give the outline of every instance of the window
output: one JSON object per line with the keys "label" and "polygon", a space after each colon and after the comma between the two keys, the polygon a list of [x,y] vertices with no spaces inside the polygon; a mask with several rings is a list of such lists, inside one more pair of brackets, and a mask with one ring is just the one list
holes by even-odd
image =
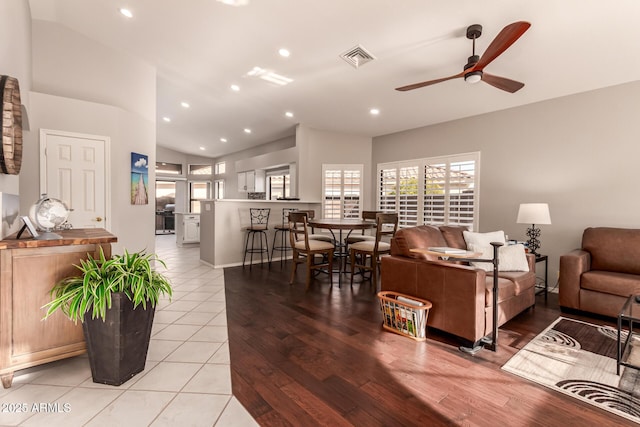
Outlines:
{"label": "window", "polygon": [[212,173],[212,166],[210,165],[201,165],[189,164],[188,167],[188,174],[193,175],[211,175]]}
{"label": "window", "polygon": [[362,209],[361,202],[361,197],[363,190],[363,184],[362,180],[363,170],[363,165],[323,165],[323,217],[328,218],[360,218]]}
{"label": "window", "polygon": [[266,181],[267,199],[274,200],[280,198],[286,198],[291,197],[291,188],[289,167],[272,170],[268,170],[266,173]]}
{"label": "window", "polygon": [[156,180],[156,211],[174,210],[175,206],[176,186],[175,181]]}
{"label": "window", "polygon": [[217,162],[219,163],[215,163],[214,170],[216,175],[225,174],[226,172],[226,163],[224,162]]}
{"label": "window", "polygon": [[175,228],[175,219],[174,215],[175,209],[176,185],[176,181],[160,180],[156,180],[155,196],[156,204],[155,229],[156,234],[169,232],[170,234]]}
{"label": "window", "polygon": [[223,199],[224,197],[224,180],[216,180],[214,183],[214,198],[217,199]]}
{"label": "window", "polygon": [[378,210],[397,212],[399,216],[399,226],[404,227],[423,224],[442,225],[466,225],[472,230],[477,228],[478,189],[479,153],[466,154],[378,165]]}
{"label": "window", "polygon": [[169,163],[165,162],[156,162],[156,174],[171,175],[182,175],[182,164]]}
{"label": "window", "polygon": [[189,208],[191,213],[200,213],[200,200],[210,199],[211,189],[211,183],[207,181],[190,181],[189,184],[189,202],[190,200]]}

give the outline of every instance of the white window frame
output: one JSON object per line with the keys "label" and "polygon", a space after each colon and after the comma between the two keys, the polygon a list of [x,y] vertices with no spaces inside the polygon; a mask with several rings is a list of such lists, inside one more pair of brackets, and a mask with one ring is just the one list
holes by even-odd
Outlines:
{"label": "white window frame", "polygon": [[[377,209],[389,212],[397,212],[399,216],[399,227],[405,227],[425,224],[425,202],[427,198],[426,189],[426,174],[427,166],[445,165],[442,190],[443,194],[443,217],[441,221],[428,222],[434,225],[467,225],[472,230],[477,230],[479,225],[480,152],[467,153],[386,163],[377,164]],[[472,221],[459,220],[461,215],[453,217],[453,207],[458,193],[451,187],[451,183],[464,178],[471,184],[471,193],[466,192],[472,201]],[[403,188],[400,175],[402,171],[417,173],[415,182],[416,188],[414,197],[404,198],[402,193],[396,190]],[[459,164],[463,162],[474,162],[472,177],[469,181],[469,175],[461,178],[460,173],[451,169],[451,164]],[[415,211],[406,209],[407,205],[415,206]],[[385,191],[391,194],[384,198]],[[386,190],[382,185],[386,183]],[[408,185],[405,181],[404,188]],[[409,185],[413,185],[413,181]]]}
{"label": "white window frame", "polygon": [[190,176],[211,176],[212,169],[211,164],[207,164],[201,163],[199,164],[188,164],[188,169],[187,174]]}
{"label": "white window frame", "polygon": [[224,198],[225,186],[225,180],[223,179],[219,179],[214,181],[214,198],[217,199],[222,199]]}
{"label": "white window frame", "polygon": [[[202,200],[206,200],[211,198],[212,186],[211,181],[207,180],[190,180],[187,187],[188,193],[188,209],[189,213],[199,213],[199,211],[193,208],[192,203]],[[206,194],[204,198],[194,198],[193,187],[196,184],[205,184],[206,188]]]}
{"label": "white window frame", "polygon": [[265,183],[266,197],[267,200],[274,200],[270,181],[272,177],[282,176],[283,180],[283,192],[282,197],[291,197],[291,178],[289,166],[285,168],[274,169],[266,171]]}
{"label": "white window frame", "polygon": [[226,172],[226,162],[224,161],[220,162],[215,163],[214,168],[214,174],[217,175],[225,174]]}
{"label": "white window frame", "polygon": [[[326,177],[327,171],[340,171],[340,205],[339,209],[340,213],[340,218],[360,218],[363,207],[364,181],[364,164],[322,164],[322,216],[326,218],[335,217],[335,214],[330,213],[326,201]],[[348,215],[345,215],[345,186],[344,173],[350,171],[355,171],[359,172],[358,199],[358,203],[357,210],[353,211]]]}

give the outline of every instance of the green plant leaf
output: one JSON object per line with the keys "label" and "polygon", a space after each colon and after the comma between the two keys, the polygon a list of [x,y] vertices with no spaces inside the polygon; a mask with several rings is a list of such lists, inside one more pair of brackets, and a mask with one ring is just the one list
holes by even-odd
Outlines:
{"label": "green plant leaf", "polygon": [[51,290],[51,301],[44,306],[46,310],[45,319],[59,310],[75,322],[84,320],[85,314],[91,312],[92,318],[100,318],[105,319],[107,310],[112,307],[112,292],[122,292],[134,303],[134,307],[141,305],[145,310],[148,305],[155,308],[161,295],[172,297],[172,288],[168,279],[151,267],[154,262],[166,269],[166,264],[154,254],[147,254],[143,251],[130,253],[125,249],[123,255],[115,255],[108,259],[101,247],[96,259],[89,253],[86,260],[81,260],[79,265],[73,265],[78,271],[78,275],[65,278],[58,282]]}

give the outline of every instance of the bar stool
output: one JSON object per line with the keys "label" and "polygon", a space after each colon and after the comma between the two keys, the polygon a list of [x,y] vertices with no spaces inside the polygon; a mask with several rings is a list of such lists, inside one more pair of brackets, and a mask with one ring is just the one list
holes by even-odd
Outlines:
{"label": "bar stool", "polygon": [[[278,250],[281,254],[280,261],[281,267],[282,267],[284,259],[286,256],[287,252],[292,251],[288,241],[289,225],[289,214],[298,210],[295,208],[282,208],[282,223],[277,225],[274,227],[275,231],[272,245],[271,254],[271,261],[273,261],[274,252]],[[278,245],[277,243],[277,237],[279,232],[280,234],[280,240]]]}
{"label": "bar stool", "polygon": [[[247,234],[245,244],[245,250],[243,260],[243,268],[245,264],[247,253],[250,253],[250,270],[253,263],[253,253],[260,253],[261,265],[263,262],[263,253],[266,253],[268,262],[269,262],[269,254],[267,233],[270,208],[249,208],[250,218],[250,226],[246,228]],[[256,235],[258,235],[259,241],[259,247],[256,247],[255,242]],[[249,240],[251,237],[251,247],[249,247]],[[264,247],[263,244],[263,238],[264,240]]]}

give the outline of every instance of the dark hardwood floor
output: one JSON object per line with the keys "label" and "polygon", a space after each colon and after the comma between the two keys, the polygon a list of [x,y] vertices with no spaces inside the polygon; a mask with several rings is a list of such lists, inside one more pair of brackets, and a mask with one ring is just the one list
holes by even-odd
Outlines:
{"label": "dark hardwood floor", "polygon": [[[369,282],[357,283],[351,289],[347,275],[340,289],[335,282],[331,289],[326,275],[319,276],[311,285],[309,292],[304,292],[304,268],[299,268],[297,282],[289,287],[290,262],[282,268],[275,262],[272,267],[234,268],[225,269],[226,296],[233,393],[262,426],[352,425],[357,426],[428,426],[451,425],[480,426],[606,426],[634,425],[631,422],[501,370],[501,366],[516,352],[560,315],[557,294],[550,294],[548,302],[540,295],[534,308],[521,314],[500,329],[498,352],[483,350],[474,356],[460,353],[453,338],[429,330],[427,342],[419,342],[382,330],[378,302]],[[564,313],[565,317],[577,318],[600,324],[614,322]]]}

